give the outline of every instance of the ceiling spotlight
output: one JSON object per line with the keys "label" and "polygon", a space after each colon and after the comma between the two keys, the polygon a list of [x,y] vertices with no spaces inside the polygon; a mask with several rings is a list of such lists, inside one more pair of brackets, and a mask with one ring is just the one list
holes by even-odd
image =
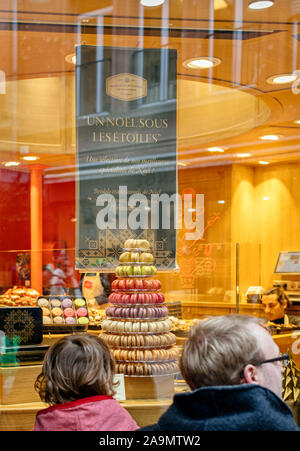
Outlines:
{"label": "ceiling spotlight", "polygon": [[214,57],[201,57],[197,58],[192,58],[187,60],[183,62],[183,65],[188,68],[195,69],[207,69],[218,65],[221,63],[221,59]]}
{"label": "ceiling spotlight", "polygon": [[261,160],[260,162],[259,160],[259,164],[264,165],[268,165],[269,163],[269,162]]}
{"label": "ceiling spotlight", "polygon": [[143,6],[149,7],[153,7],[161,5],[164,3],[164,0],[141,0],[140,3]]}
{"label": "ceiling spotlight", "polygon": [[220,152],[220,153],[224,152],[224,149],[219,147],[210,147],[206,149],[210,152]]}
{"label": "ceiling spotlight", "polygon": [[275,135],[271,134],[269,135],[264,135],[259,137],[259,139],[263,140],[276,141],[281,137],[279,135]]}
{"label": "ceiling spotlight", "polygon": [[242,158],[246,158],[251,156],[251,154],[249,153],[239,153],[238,152],[237,157]]}
{"label": "ceiling spotlight", "polygon": [[7,161],[9,162],[5,162],[4,165],[4,166],[8,167],[19,166],[20,163],[15,161]]}
{"label": "ceiling spotlight", "polygon": [[65,59],[68,63],[73,64],[75,65],[76,63],[76,55],[74,53],[67,55],[65,58]]}
{"label": "ceiling spotlight", "polygon": [[272,76],[267,78],[266,81],[270,84],[286,84],[294,82],[296,79],[297,81],[298,75],[296,74],[283,74],[279,75],[274,75]]}
{"label": "ceiling spotlight", "polygon": [[248,6],[250,9],[257,10],[265,9],[270,7],[274,5],[274,1],[268,0],[270,1],[255,1],[251,2]]}

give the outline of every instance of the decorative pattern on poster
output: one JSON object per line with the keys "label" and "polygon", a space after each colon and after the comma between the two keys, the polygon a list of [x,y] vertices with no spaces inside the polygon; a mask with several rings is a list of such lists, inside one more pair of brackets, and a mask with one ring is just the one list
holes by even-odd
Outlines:
{"label": "decorative pattern on poster", "polygon": [[117,265],[123,244],[128,238],[147,239],[150,243],[159,270],[176,269],[176,220],[177,206],[173,196],[177,193],[176,93],[177,51],[166,49],[144,49],[89,46],[78,46],[76,50],[76,116],[77,138],[76,222],[76,269],[87,271],[112,271]]}

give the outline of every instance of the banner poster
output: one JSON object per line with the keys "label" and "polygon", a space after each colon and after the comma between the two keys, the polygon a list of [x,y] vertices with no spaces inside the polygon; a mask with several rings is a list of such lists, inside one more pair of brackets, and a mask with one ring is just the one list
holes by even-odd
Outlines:
{"label": "banner poster", "polygon": [[177,213],[176,199],[177,187],[177,144],[176,135],[177,51],[168,49],[149,49],[91,46],[83,45],[76,48],[76,128],[77,136],[76,171],[76,268],[82,272],[92,271],[112,272],[117,265],[125,241],[130,238],[148,240],[158,270],[168,270],[177,269],[176,259]]}

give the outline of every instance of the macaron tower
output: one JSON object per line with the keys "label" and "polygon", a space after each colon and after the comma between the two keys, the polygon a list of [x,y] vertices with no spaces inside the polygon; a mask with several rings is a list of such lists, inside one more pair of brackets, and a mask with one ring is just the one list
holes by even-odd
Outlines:
{"label": "macaron tower", "polygon": [[116,269],[117,279],[112,282],[112,292],[109,297],[110,304],[106,310],[106,317],[102,323],[103,332],[100,336],[109,344],[116,361],[116,373],[122,373],[128,376],[145,376],[170,375],[178,372],[178,351],[175,345],[176,339],[175,335],[170,332],[172,325],[171,321],[168,317],[168,310],[164,303],[164,296],[161,292],[161,282],[154,278],[157,272],[148,240],[131,239],[124,242],[124,248],[119,260],[119,265]]}

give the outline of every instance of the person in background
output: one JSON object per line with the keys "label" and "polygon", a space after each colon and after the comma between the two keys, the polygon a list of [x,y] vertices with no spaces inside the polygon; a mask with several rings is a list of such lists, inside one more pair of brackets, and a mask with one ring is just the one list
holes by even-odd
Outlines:
{"label": "person in background", "polygon": [[139,429],[143,431],[213,431],[280,430],[299,431],[290,408],[281,400],[282,386],[282,378],[284,367],[288,362],[288,355],[280,356],[279,350],[261,319],[255,317],[240,315],[225,315],[207,319],[197,322],[191,329],[180,359],[180,370],[191,391],[175,395],[172,404],[156,423]]}
{"label": "person in background", "polygon": [[111,284],[114,277],[114,273],[85,273],[81,275],[80,288],[83,296],[86,300],[89,307],[93,307],[106,308],[106,304],[108,303],[108,298],[111,291]]}
{"label": "person in background", "polygon": [[287,315],[285,312],[286,308],[289,307],[290,303],[289,299],[282,287],[276,287],[271,289],[264,292],[262,298],[262,303],[267,319],[271,322],[275,324],[281,324],[287,326],[291,325],[289,324],[295,325],[300,327],[300,317],[293,315]]}
{"label": "person in background", "polygon": [[36,416],[34,431],[132,431],[139,428],[130,415],[113,397],[114,393],[114,362],[108,347],[100,337],[87,334],[75,334],[63,337],[49,348],[45,356],[42,370],[35,382],[35,388],[39,394],[42,401],[48,403],[49,407],[39,411]]}

